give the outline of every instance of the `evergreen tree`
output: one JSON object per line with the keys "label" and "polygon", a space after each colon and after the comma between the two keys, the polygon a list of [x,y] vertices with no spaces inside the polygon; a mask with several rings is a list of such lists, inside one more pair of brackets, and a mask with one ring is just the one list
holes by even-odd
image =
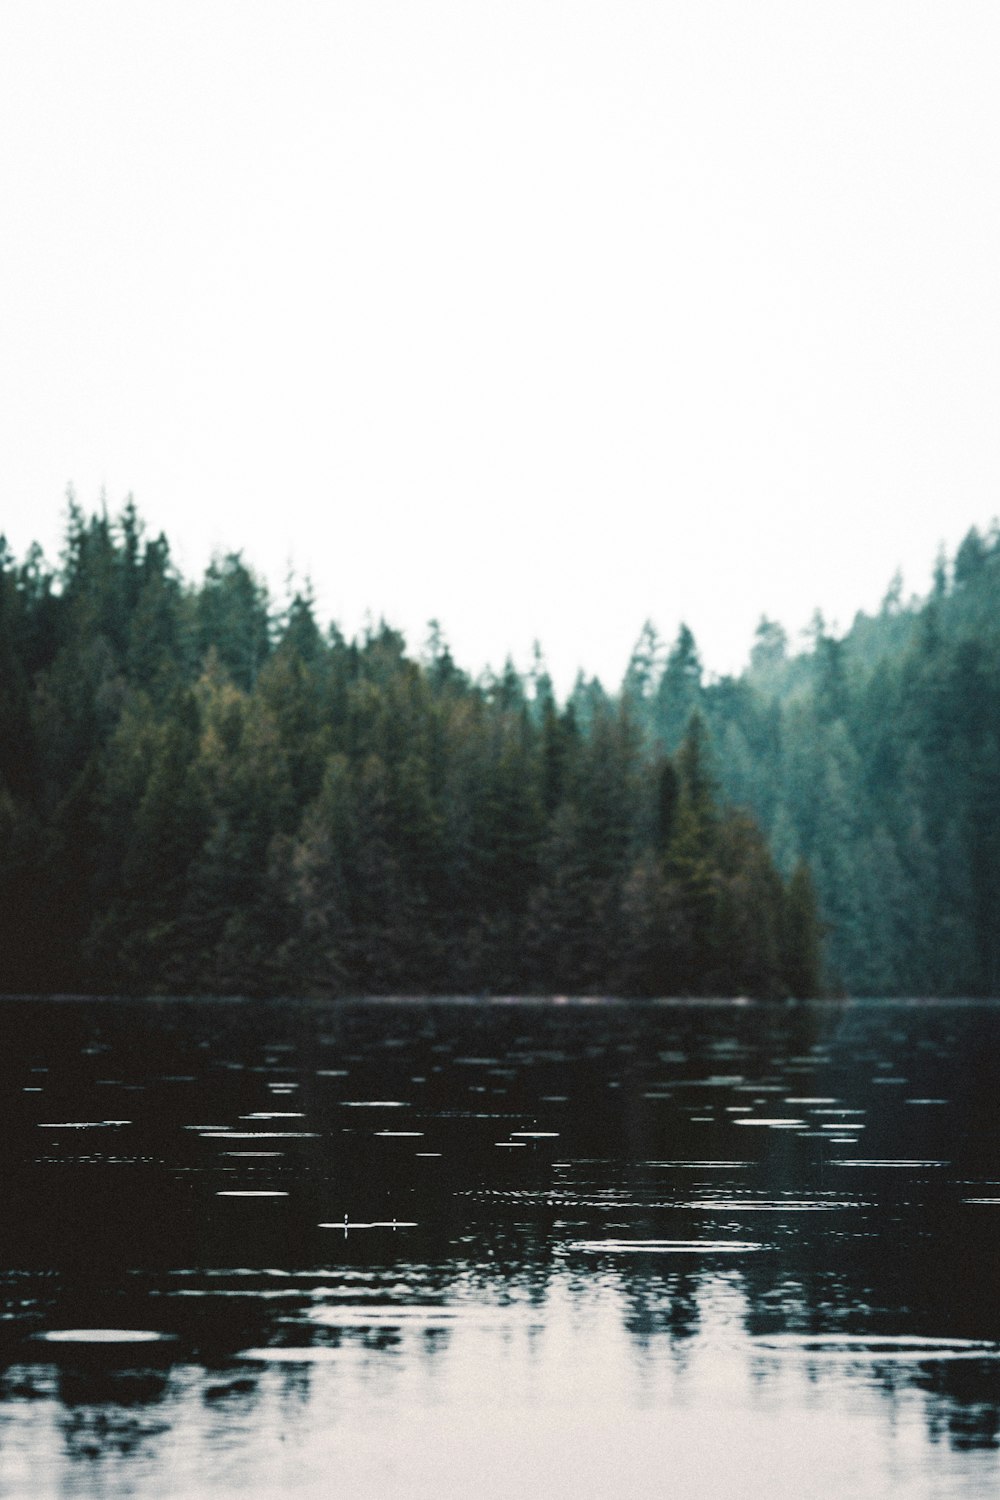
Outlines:
{"label": "evergreen tree", "polygon": [[701,707],[702,693],[702,665],[693,634],[686,624],[681,624],[675,643],[669,654],[657,688],[655,712],[656,729],[666,748],[671,751],[678,745],[693,713]]}

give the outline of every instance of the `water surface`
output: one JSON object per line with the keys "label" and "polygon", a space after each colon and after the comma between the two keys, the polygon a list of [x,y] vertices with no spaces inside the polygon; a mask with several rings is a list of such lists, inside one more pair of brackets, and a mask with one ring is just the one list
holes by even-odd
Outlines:
{"label": "water surface", "polygon": [[982,1496],[1000,1479],[1000,1136],[1000,1006],[876,1003],[854,1005],[187,1002],[3,1001],[3,1213],[0,1219],[0,1494],[22,1496],[351,1495],[355,1497],[646,1496]]}

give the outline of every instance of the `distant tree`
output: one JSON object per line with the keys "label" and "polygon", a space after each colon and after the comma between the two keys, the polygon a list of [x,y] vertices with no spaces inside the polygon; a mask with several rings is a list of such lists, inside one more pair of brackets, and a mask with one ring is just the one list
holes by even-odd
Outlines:
{"label": "distant tree", "polygon": [[974,581],[983,570],[987,557],[987,546],[977,527],[972,527],[964,538],[957,551],[954,562],[953,575],[955,586],[961,588]]}
{"label": "distant tree", "polygon": [[679,742],[694,711],[700,707],[702,692],[702,665],[693,634],[686,625],[682,624],[659,681],[656,698],[656,723],[658,732],[667,750],[673,750]]}
{"label": "distant tree", "polygon": [[260,670],[270,653],[271,645],[268,600],[264,586],[244,564],[240,553],[231,553],[210,563],[197,598],[196,630],[199,656],[202,660],[212,650],[237,687],[249,692]]}
{"label": "distant tree", "polygon": [[761,672],[772,670],[784,663],[787,658],[788,639],[786,631],[780,624],[762,615],[755,631],[754,642],[751,652],[751,666],[754,671]]}
{"label": "distant tree", "polygon": [[649,698],[655,689],[663,669],[663,646],[655,626],[648,619],[644,624],[630,657],[622,684],[622,696],[641,702]]}
{"label": "distant tree", "polygon": [[903,576],[901,570],[897,569],[884,595],[881,606],[881,613],[885,616],[897,615],[902,608],[903,582]]}

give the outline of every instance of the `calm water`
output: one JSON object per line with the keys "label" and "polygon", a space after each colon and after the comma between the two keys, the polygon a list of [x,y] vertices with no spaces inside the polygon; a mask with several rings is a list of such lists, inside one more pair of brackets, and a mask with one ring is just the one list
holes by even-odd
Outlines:
{"label": "calm water", "polygon": [[591,1497],[986,1496],[1000,1480],[1000,1008],[988,1005],[611,1005],[14,1001],[1,1003],[4,1124],[0,1229],[0,1495],[111,1496]]}

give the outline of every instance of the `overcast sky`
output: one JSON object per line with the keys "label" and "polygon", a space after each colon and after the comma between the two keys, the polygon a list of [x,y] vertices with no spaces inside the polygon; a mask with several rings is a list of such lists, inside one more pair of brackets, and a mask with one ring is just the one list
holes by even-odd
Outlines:
{"label": "overcast sky", "polygon": [[56,551],[68,482],[86,507],[132,494],[152,527],[167,529],[182,567],[196,573],[214,549],[239,549],[280,590],[290,564],[313,579],[323,615],[355,630],[368,610],[389,617],[417,646],[436,615],[464,665],[526,659],[538,636],[562,686],[580,665],[615,683],[647,615],[671,638],[685,618],[714,671],[738,668],[763,610],[798,632],[817,605],[846,627],[858,607],[876,608],[897,565],[913,590],[925,588],[936,552],[1000,510],[1000,7],[988,3],[612,0],[326,0],[2,1],[0,8],[0,526],[20,552],[34,536]]}

